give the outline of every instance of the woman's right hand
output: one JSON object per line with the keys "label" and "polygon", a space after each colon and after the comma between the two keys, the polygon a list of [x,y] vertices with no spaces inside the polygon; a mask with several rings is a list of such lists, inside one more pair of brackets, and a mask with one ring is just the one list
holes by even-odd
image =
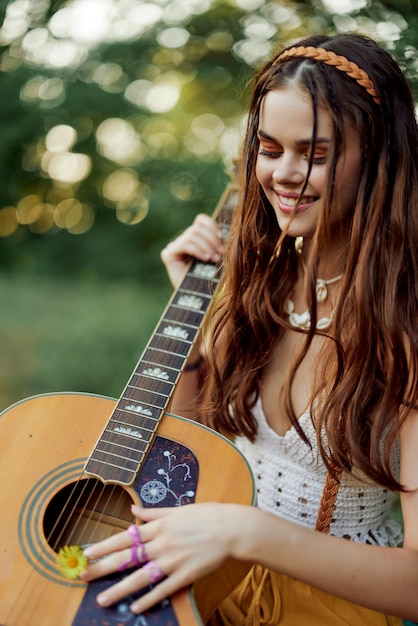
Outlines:
{"label": "woman's right hand", "polygon": [[195,258],[205,262],[218,262],[223,252],[223,237],[221,229],[213,218],[205,214],[198,214],[191,225],[181,234],[164,248],[161,252],[161,258],[165,266],[171,282],[174,288],[179,287],[191,258]]}

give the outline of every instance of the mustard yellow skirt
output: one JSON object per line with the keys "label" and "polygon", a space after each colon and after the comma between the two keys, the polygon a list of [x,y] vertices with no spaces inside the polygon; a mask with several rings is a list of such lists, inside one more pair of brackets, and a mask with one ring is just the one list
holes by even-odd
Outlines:
{"label": "mustard yellow skirt", "polygon": [[403,626],[403,620],[356,605],[291,578],[255,565],[244,580],[221,605],[209,621],[207,626],[374,626]]}

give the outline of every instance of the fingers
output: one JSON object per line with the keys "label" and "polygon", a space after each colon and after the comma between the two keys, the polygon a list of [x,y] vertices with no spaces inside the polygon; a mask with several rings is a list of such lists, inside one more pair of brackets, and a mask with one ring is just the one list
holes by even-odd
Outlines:
{"label": "fingers", "polygon": [[[124,578],[117,583],[108,588],[97,596],[97,601],[99,605],[105,607],[110,606],[121,599],[127,596],[132,595],[140,590],[145,588],[153,583],[152,577],[146,566],[134,571],[129,575]],[[157,602],[162,600],[167,597],[161,589],[159,584],[157,593],[152,594],[157,597]],[[141,601],[137,601],[135,610],[139,611],[143,610]],[[153,564],[159,571],[159,566],[154,563]],[[164,575],[161,569],[161,575],[160,580]]]}
{"label": "fingers", "polygon": [[[91,563],[86,571],[79,576],[87,583],[125,569],[125,565],[140,567],[133,570],[130,574],[108,588],[97,596],[96,600],[100,606],[105,607],[111,606],[126,596],[130,596],[152,585],[152,589],[135,601],[130,607],[133,613],[140,613],[147,610],[157,603],[162,601],[192,581],[182,581],[183,576],[178,574],[168,578],[158,562],[148,558],[154,553],[148,542],[145,562],[136,562],[132,551],[143,551],[145,547],[141,540],[139,544],[132,544],[132,533],[124,531],[86,549],[85,554],[91,559],[99,558],[97,562]],[[148,517],[152,519],[169,515],[170,509],[153,510]],[[167,573],[174,568],[166,562]],[[101,558],[112,550],[116,551],[105,558]],[[138,507],[132,507],[138,509],[141,514],[143,510]]]}
{"label": "fingers", "polygon": [[134,595],[140,591],[155,584],[150,590],[132,603],[130,608],[133,613],[142,613],[171,596],[177,591],[191,583],[191,581],[184,581],[179,582],[180,577],[173,576],[165,578],[164,572],[156,562],[152,562],[152,567],[154,571],[158,570],[159,574],[158,579],[151,575],[149,569],[146,565],[127,576],[98,595],[96,599],[99,605],[103,607],[107,607],[112,605],[125,597]]}
{"label": "fingers", "polygon": [[128,531],[124,531],[108,538],[88,547],[84,551],[84,555],[88,557],[91,560],[99,559],[106,555],[119,551],[132,546],[134,543],[131,535]]}
{"label": "fingers", "polygon": [[198,214],[192,225],[188,227],[185,231],[174,240],[166,246],[162,253],[163,260],[171,261],[174,257],[177,259],[192,256],[201,260],[217,262],[223,250],[223,238],[222,231],[214,220],[206,214]]}
{"label": "fingers", "polygon": [[[84,555],[88,557],[90,561],[104,558],[104,556],[119,552],[126,556],[129,552],[125,549],[131,548],[134,545],[140,547],[146,542],[150,540],[152,529],[148,526],[136,527],[135,536],[131,527],[124,531],[111,536],[101,541],[87,547],[84,551]],[[136,505],[132,505],[131,509],[134,515],[142,521],[150,521],[165,517],[171,514],[173,510],[169,508],[149,509],[144,509]],[[101,571],[97,566],[94,571]],[[94,566],[89,565],[89,571]],[[98,573],[96,577],[103,574]]]}
{"label": "fingers", "polygon": [[177,508],[164,508],[146,509],[133,505],[132,511],[139,521],[146,523],[128,529],[85,549],[84,553],[90,560],[89,568],[80,576],[86,583],[119,571],[123,572],[129,568],[129,573],[97,596],[98,603],[103,607],[107,607],[124,598],[146,589],[146,593],[136,600],[130,610],[136,613],[145,611],[219,566],[228,557],[230,540],[222,541],[222,530],[225,526],[223,511],[227,505],[205,504],[188,505]]}
{"label": "fingers", "polygon": [[[89,558],[90,564],[81,577],[86,582],[108,575],[118,570],[123,571],[129,567],[138,566],[150,560],[149,547],[149,542],[153,537],[155,532],[151,526],[143,526],[139,527],[133,525],[126,530],[90,546],[84,550],[84,555]],[[140,507],[133,505],[132,510],[135,515],[144,521],[150,521],[165,517],[173,511],[168,508],[164,508],[146,511]]]}
{"label": "fingers", "polygon": [[176,576],[172,576],[162,580],[158,585],[154,587],[148,592],[132,603],[130,608],[133,613],[142,613],[150,609],[155,605],[172,596],[174,593],[192,583],[192,581],[187,581],[187,580],[179,582]]}
{"label": "fingers", "polygon": [[101,558],[96,552],[94,557],[84,551],[85,555],[92,559],[98,558],[99,560],[93,563],[90,563],[88,567],[79,577],[85,582],[90,582],[96,579],[113,573],[121,569],[124,564],[131,561],[131,548],[127,549],[122,549],[105,558]]}
{"label": "fingers", "polygon": [[174,287],[178,286],[180,281],[183,276],[187,263],[191,257],[207,262],[217,263],[220,259],[223,252],[223,238],[222,231],[214,220],[206,214],[199,214],[195,219],[192,225],[161,251],[161,258],[166,268]]}

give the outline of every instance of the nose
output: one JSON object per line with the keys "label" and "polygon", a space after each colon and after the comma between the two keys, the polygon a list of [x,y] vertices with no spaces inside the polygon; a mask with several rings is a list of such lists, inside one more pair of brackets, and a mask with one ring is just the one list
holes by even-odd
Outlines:
{"label": "nose", "polygon": [[280,158],[275,160],[275,166],[272,175],[273,181],[279,184],[300,184],[304,182],[306,174],[306,163],[301,161],[292,155],[287,155],[284,153]]}

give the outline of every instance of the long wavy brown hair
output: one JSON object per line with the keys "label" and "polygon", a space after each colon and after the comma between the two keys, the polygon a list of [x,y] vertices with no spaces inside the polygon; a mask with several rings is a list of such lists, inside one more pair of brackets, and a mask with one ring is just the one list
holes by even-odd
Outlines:
{"label": "long wavy brown hair", "polygon": [[254,79],[242,159],[240,202],[235,214],[228,249],[225,255],[223,281],[210,315],[211,346],[215,346],[208,379],[211,402],[210,421],[215,428],[232,436],[243,435],[254,441],[258,429],[252,413],[264,367],[289,326],[283,303],[291,293],[297,277],[297,253],[294,239],[280,229],[273,209],[267,200],[254,173],[259,145],[257,133],[261,103],[266,93],[289,83],[296,84],[310,94],[314,116],[313,135],[315,140],[318,105],[325,108],[332,115],[334,135],[328,165],[328,181],[324,205],[311,246],[307,295],[312,323],[301,352],[291,366],[284,390],[287,414],[302,438],[307,439],[298,422],[291,400],[292,380],[313,339],[317,317],[315,294],[316,271],[322,248],[330,242],[336,164],[343,150],[347,122],[360,132],[363,161],[356,199],[349,222],[341,224],[347,240],[344,274],[334,316],[332,333],[322,352],[311,407],[322,457],[332,473],[335,466],[349,470],[356,466],[377,483],[392,489],[402,489],[391,468],[392,449],[401,425],[418,400],[418,134],[413,101],[408,85],[397,63],[373,41],[358,35],[338,35],[333,37],[317,36],[303,40],[296,45],[321,47],[344,56],[367,72],[373,82],[380,101],[378,105],[363,86],[344,72],[318,61],[302,58],[292,58],[277,62],[278,55],[260,69]]}

